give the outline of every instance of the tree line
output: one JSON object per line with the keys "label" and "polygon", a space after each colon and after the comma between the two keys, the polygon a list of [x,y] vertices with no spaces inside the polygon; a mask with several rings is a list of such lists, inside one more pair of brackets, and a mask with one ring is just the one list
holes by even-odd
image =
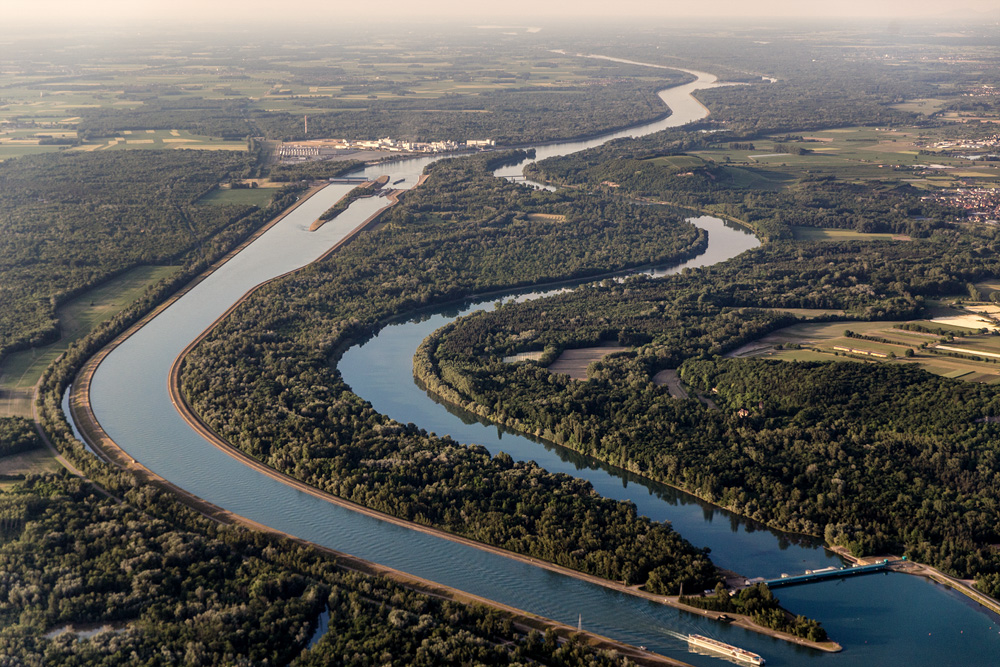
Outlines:
{"label": "tree line", "polygon": [[195,151],[119,152],[38,155],[0,162],[0,273],[5,277],[0,287],[0,356],[14,350],[49,343],[59,338],[56,306],[105,280],[143,264],[183,263],[185,257],[221,231],[242,225],[258,209],[243,205],[200,205],[196,201],[223,181],[251,167],[250,157],[226,152]]}
{"label": "tree line", "polygon": [[[88,483],[66,475],[32,476],[0,497],[0,553],[0,651],[11,664],[112,665],[352,664],[431,665],[497,664],[502,665],[622,665],[624,660],[573,641],[561,645],[554,635],[519,630],[507,616],[481,606],[456,603],[414,591],[392,581],[338,568],[336,560],[285,539],[214,523],[180,506],[167,494],[147,485],[122,490],[126,502],[117,502],[96,492]],[[67,625],[106,624],[110,628],[82,642],[74,632],[46,636]],[[322,613],[329,620],[326,633],[314,639]]]}
{"label": "tree line", "polygon": [[378,230],[359,237],[335,256],[258,291],[185,359],[181,387],[196,412],[228,441],[266,464],[360,504],[614,580],[642,583],[655,580],[658,591],[710,585],[716,580],[710,560],[666,526],[637,516],[634,505],[601,499],[588,484],[498,455],[491,458],[482,447],[466,447],[411,426],[392,423],[352,393],[329,363],[340,348],[363,337],[392,315],[477,292],[590,274],[687,256],[703,246],[705,237],[673,210],[578,194],[533,191],[492,176],[491,168],[509,156],[481,156],[436,162],[426,182],[389,211]]}
{"label": "tree line", "polygon": [[[1000,410],[1000,398],[993,387],[940,378],[913,367],[848,363],[801,363],[719,358],[725,353],[795,320],[791,315],[761,308],[843,308],[847,319],[893,319],[917,315],[925,296],[961,292],[966,282],[1000,274],[1000,267],[992,253],[999,238],[991,229],[959,235],[948,230],[912,243],[768,244],[724,264],[684,276],[591,285],[573,292],[466,317],[424,341],[414,363],[418,374],[432,391],[476,414],[685,489],[709,501],[778,528],[820,536],[859,555],[902,553],[963,577],[975,577],[983,592],[1000,595],[1000,559],[996,554],[998,511],[992,492],[1000,473],[1000,437],[990,418]],[[593,364],[587,383],[549,372],[539,363],[507,364],[502,358],[521,351],[544,350],[551,360],[562,350],[610,340],[626,341],[636,349]],[[694,399],[676,399],[650,379],[663,368],[678,368],[685,383],[714,400],[717,411]]]}
{"label": "tree line", "polygon": [[[470,659],[499,664],[621,665],[621,659],[592,650],[578,641],[558,642],[553,634],[526,633],[513,627],[509,619],[485,608],[457,604],[415,593],[389,581],[339,570],[335,561],[288,541],[211,522],[185,507],[171,495],[95,458],[76,440],[60,408],[62,395],[81,365],[100,348],[242,240],[253,228],[295,202],[294,188],[264,210],[204,242],[179,274],[152,287],[144,296],[73,346],[42,377],[41,423],[62,454],[110,493],[126,500],[124,504],[108,500],[87,483],[63,476],[31,476],[0,495],[0,559],[3,563],[0,653],[29,664],[40,660],[46,664],[260,664],[264,662],[303,664],[363,664],[372,654],[391,664],[466,664]],[[49,629],[67,623],[112,623],[117,629],[78,643],[72,633],[51,639],[43,636]],[[329,631],[311,650],[303,652],[323,610],[329,611]],[[4,421],[17,438],[31,439],[28,422]]]}

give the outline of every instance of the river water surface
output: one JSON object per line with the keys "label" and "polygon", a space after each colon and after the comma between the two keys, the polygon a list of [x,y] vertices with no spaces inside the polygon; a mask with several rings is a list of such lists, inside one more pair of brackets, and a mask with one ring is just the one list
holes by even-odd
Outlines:
{"label": "river water surface", "polygon": [[[94,412],[107,433],[136,460],[178,486],[222,508],[306,540],[573,625],[582,614],[584,628],[698,665],[719,665],[718,659],[692,654],[671,632],[706,634],[760,653],[772,665],[796,665],[820,660],[831,665],[993,665],[1000,650],[1000,618],[980,611],[962,596],[908,575],[876,575],[780,590],[780,597],[791,610],[818,618],[846,650],[838,655],[820,654],[483,551],[374,519],[317,499],[248,468],[200,438],[175,411],[167,390],[168,371],[179,352],[254,285],[315,260],[382,204],[378,198],[356,200],[346,212],[314,233],[307,232],[309,224],[351,187],[329,185],[114,350],[99,366],[90,391]],[[597,464],[576,454],[499,430],[437,405],[412,383],[411,358],[422,337],[460,314],[489,304],[447,308],[413,322],[388,327],[364,345],[348,351],[339,367],[354,390],[388,416],[524,459],[589,480],[603,495],[634,501],[642,514],[669,522],[698,546],[709,546],[717,564],[753,576],[793,572],[830,564],[831,558],[815,540],[775,533],[708,506],[685,494]],[[538,147],[538,158],[575,152],[618,137],[647,134],[702,118],[706,111],[689,93],[713,84],[713,76],[694,72],[699,80],[660,93],[674,113],[665,120],[591,140]],[[751,235],[709,217],[694,222],[709,231],[709,249],[689,265],[707,265],[730,258],[757,244]],[[411,187],[433,156],[369,168],[365,174],[407,179],[396,187]],[[503,176],[520,175],[521,165],[500,170]]]}

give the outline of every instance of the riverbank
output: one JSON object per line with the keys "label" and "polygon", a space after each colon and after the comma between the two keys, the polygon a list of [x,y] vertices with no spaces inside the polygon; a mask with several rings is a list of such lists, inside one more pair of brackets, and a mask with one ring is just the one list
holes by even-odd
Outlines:
{"label": "riverbank", "polygon": [[[242,303],[267,283],[262,283],[248,292],[212,323],[176,357],[170,369],[168,387],[172,403],[187,424],[203,438],[244,465],[279,482],[324,501],[379,520],[412,530],[444,539],[610,589],[669,606],[690,611],[695,609],[679,603],[677,599],[656,595],[611,581],[450,533],[441,529],[418,524],[362,506],[326,492],[270,467],[233,446],[215,432],[197,416],[185,399],[180,388],[180,375],[186,356],[206,338],[218,324],[227,318]],[[842,648],[833,642],[819,643],[811,642],[758,625],[748,618],[743,619],[742,627],[762,634],[823,651],[838,651]],[[325,257],[346,243],[368,225],[378,214],[378,212],[360,225],[327,253]]]}
{"label": "riverbank", "polygon": [[[375,511],[321,491],[301,481],[280,473],[243,453],[218,436],[194,414],[184,399],[179,386],[179,378],[185,356],[250,296],[267,284],[301,269],[294,269],[256,286],[250,290],[205,328],[199,336],[185,347],[175,359],[169,373],[168,386],[172,403],[189,426],[216,447],[242,464],[286,485],[329,503],[402,527],[438,537],[623,593],[661,604],[686,609],[675,601],[590,575],[455,535],[442,530],[417,524]],[[117,466],[129,470],[145,481],[170,491],[207,516],[224,523],[241,523],[258,530],[266,530],[264,526],[224,510],[176,486],[146,468],[121,449],[100,426],[89,403],[89,389],[94,373],[101,362],[115,347],[184,294],[186,289],[156,310],[89,361],[75,382],[70,404],[74,419],[92,447],[105,459]],[[388,205],[378,210],[347,234],[319,258],[326,257],[348,243],[377,219],[378,215],[397,200],[393,195]],[[782,639],[782,635],[758,626],[757,631]],[[192,287],[221,266],[222,261],[193,283]],[[293,539],[287,532],[271,530],[277,534]],[[336,551],[341,558],[354,558]],[[381,567],[369,563],[366,567]],[[753,624],[748,621],[748,627],[753,629]]]}
{"label": "riverbank", "polygon": [[836,546],[826,548],[854,565],[865,565],[885,559],[891,560],[890,571],[913,575],[931,580],[959,592],[994,613],[1000,614],[1000,602],[976,589],[973,580],[960,579],[944,573],[930,565],[902,559],[897,556],[891,555],[873,557],[873,556],[859,558],[851,555],[845,547]]}
{"label": "riverbank", "polygon": [[[75,422],[90,415],[95,423],[89,402],[89,380],[100,361],[118,345],[199,284],[294,211],[305,202],[326,187],[329,183],[320,183],[305,191],[294,203],[258,229],[182,288],[165,300],[117,337],[89,361],[80,371],[81,376],[92,361],[97,360],[90,372],[87,382],[87,391],[85,395],[81,396],[71,391],[70,414],[66,416]],[[59,463],[74,475],[85,479],[85,474],[59,453],[43,429],[38,408],[42,377],[34,387],[32,401],[32,415],[36,428],[43,441]],[[106,457],[101,450],[94,449],[99,458],[109,463],[114,463],[111,459]],[[77,397],[75,408],[73,396]],[[62,354],[56,361],[62,358]]]}
{"label": "riverbank", "polygon": [[[668,606],[713,618],[717,615],[680,603],[677,597],[654,595],[634,586],[628,586],[564,567],[557,564],[523,555],[447,532],[441,529],[404,520],[360,505],[328,493],[269,467],[234,447],[220,437],[195,415],[181,395],[179,384],[180,363],[176,363],[170,377],[169,390],[181,415],[190,426],[217,448],[248,466],[269,477],[317,498],[361,514],[405,528],[451,541],[609,589]],[[750,617],[740,616],[738,626],[761,634],[825,652],[838,652],[843,648],[835,642],[814,642],[758,625]]]}
{"label": "riverbank", "polygon": [[[383,576],[419,592],[468,604],[480,604],[496,609],[509,616],[520,628],[544,631],[551,629],[564,641],[575,635],[596,649],[615,651],[639,664],[685,667],[685,663],[589,632],[500,603],[307,541],[221,508],[179,487],[142,465],[120,447],[101,426],[90,404],[90,389],[94,374],[101,363],[112,351],[173,303],[214,272],[240,250],[290,213],[294,205],[244,243],[115,339],[85,364],[74,382],[70,400],[71,416],[87,443],[101,459],[132,474],[138,479],[172,494],[188,507],[213,520],[226,525],[238,525],[275,535],[319,550],[335,558],[339,567],[376,576]],[[603,580],[585,575],[551,564],[514,554],[438,530],[401,520],[338,498],[278,472],[247,456],[216,436],[192,413],[180,394],[178,379],[184,356],[241,303],[260,287],[293,272],[289,272],[255,287],[217,319],[177,357],[171,369],[169,389],[175,405],[187,423],[219,449],[259,472],[310,495],[366,515],[404,527],[483,549],[570,576],[577,575],[593,583],[602,584]],[[373,214],[322,255],[321,259],[348,243],[398,199],[392,195],[389,204]],[[312,189],[296,206],[320,190],[323,186]],[[76,474],[83,474],[68,465]],[[623,585],[620,590],[629,592]]]}
{"label": "riverbank", "polygon": [[[684,493],[720,510],[733,511],[733,509],[712,502],[693,491],[651,476],[626,462],[618,466],[566,444],[559,445],[516,419],[504,418],[484,405],[463,399],[452,386],[443,380],[434,351],[440,341],[439,337],[451,327],[450,323],[435,330],[422,341],[414,356],[414,372],[421,388],[437,402],[468,415],[469,419],[498,426],[512,433],[543,440],[553,447],[557,447],[598,462],[603,466],[615,468]],[[985,609],[996,614],[1000,614],[1000,602],[976,589],[973,580],[962,579],[948,575],[929,565],[902,560],[897,556],[870,556],[862,558],[853,557],[845,548],[823,545],[825,550],[855,565],[870,565],[886,558],[894,562],[890,569],[896,572],[917,575],[944,585],[969,598]],[[686,610],[712,618],[717,614],[690,608]],[[835,652],[841,650],[832,645],[828,648],[812,647]],[[801,533],[794,534],[823,540],[821,536],[811,536]],[[746,579],[750,577],[733,575],[735,579]],[[783,530],[777,526],[770,526],[774,530]]]}
{"label": "riverbank", "polygon": [[[752,620],[749,616],[733,612],[726,612],[725,616],[729,617],[733,621],[719,621],[735,626],[784,641],[827,653],[837,653],[842,651],[843,647],[835,641],[815,642],[799,637],[761,626]],[[712,619],[718,619],[721,613],[690,606],[680,603],[678,597],[671,597],[669,604],[685,611]]]}
{"label": "riverbank", "polygon": [[[470,405],[459,402],[458,395],[438,374],[430,375],[430,369],[437,369],[431,349],[439,343],[436,333],[422,343],[414,358],[414,375],[423,385],[427,392],[442,402],[464,411],[470,411]],[[819,651],[834,653],[841,651],[843,647],[835,641],[816,642],[757,624],[750,616],[734,613],[729,615],[736,619],[733,624],[748,630]],[[715,619],[719,616],[718,612],[708,611],[681,603],[678,596],[664,596],[650,594],[636,587],[627,587],[626,592],[657,602],[709,618]],[[512,425],[496,419],[497,424],[524,433],[528,433],[517,424]],[[481,412],[472,411],[473,415],[484,416]],[[486,419],[494,419],[493,415],[485,415]],[[746,577],[736,577],[742,580]]]}
{"label": "riverbank", "polygon": [[[253,493],[249,484],[255,482],[261,486],[255,488],[267,488],[275,495],[273,500],[266,494],[260,500],[267,505],[267,511],[248,515],[260,521],[297,535],[306,535],[312,540],[327,544],[334,548],[352,551],[351,542],[328,537],[320,532],[326,529],[326,525],[319,527],[320,515],[325,514],[321,505],[331,505],[308,494],[301,493],[281,483],[268,478],[261,477],[259,472],[241,464],[227,455],[217,456],[218,449],[206,448],[212,452],[210,457],[214,462],[220,459],[226,459],[231,462],[227,466],[225,462],[219,465],[218,470],[228,470],[234,475],[232,482],[245,470],[248,477],[259,478],[255,480],[244,480],[239,492]],[[157,430],[152,434],[149,429],[150,424],[142,423],[135,423],[131,431],[122,431],[123,444],[151,468],[164,474],[171,479],[184,480],[183,472],[177,471],[178,477],[173,477],[170,472],[172,463],[163,464],[164,468],[157,468],[154,464],[166,451],[169,458],[177,459],[177,452],[185,452],[180,468],[197,469],[199,461],[197,451],[205,450],[202,438],[191,432],[188,425],[179,419],[169,403],[169,396],[164,392],[160,391],[165,401],[157,398],[159,411],[170,416],[169,421],[177,422],[182,426],[185,433],[191,433],[192,443],[185,442],[182,449],[180,441],[174,438],[163,422],[157,421]],[[482,577],[479,569],[474,573],[477,578],[475,582],[469,580],[453,584],[464,588],[469,587],[478,594],[493,598],[494,594],[506,602],[521,607],[521,600],[530,598],[521,598],[508,594],[512,590],[518,590],[519,583],[529,581],[535,582],[531,592],[541,590],[540,586],[547,580],[565,579],[564,587],[579,591],[582,586],[570,584],[571,578],[557,578],[543,572],[542,568],[515,566],[509,558],[498,558],[491,555],[492,561],[504,561],[508,564],[493,563],[497,568],[506,574],[499,576]],[[183,338],[178,338],[179,329],[164,330],[158,334],[165,340],[172,339],[177,343],[176,347],[169,347],[172,353],[164,357],[165,367],[161,370],[158,366],[153,379],[157,381],[155,389],[150,383],[148,392],[151,397],[155,391],[162,389],[164,376],[169,374],[169,365],[172,359],[181,354],[180,347],[212,323],[208,321],[198,320],[198,327],[189,332],[184,330]],[[225,497],[231,480],[223,476],[222,479],[228,479],[226,484],[218,484],[219,477],[215,474],[209,484],[204,484],[204,476],[201,470],[197,475],[200,479],[194,482],[199,485],[189,486],[181,481],[182,485],[195,491],[204,498],[210,499],[221,506],[231,508],[236,512],[245,513],[242,509],[247,504],[226,504],[225,500],[217,500]],[[647,620],[641,617],[636,619],[639,623],[631,621],[624,627],[614,619],[609,623],[607,618],[601,618],[602,631],[610,633],[620,631],[635,644],[648,642],[651,638],[655,643],[659,637],[657,631],[661,626],[648,628],[648,632],[635,632],[636,628],[647,629],[642,621]],[[143,401],[130,401],[127,396],[121,396],[124,382],[118,380],[119,391],[115,392],[104,392],[105,397],[115,396],[116,403],[115,407],[121,412],[131,413],[133,419],[143,420],[145,416],[142,411],[145,407]],[[370,548],[362,552],[365,558],[378,561],[391,563],[394,567],[408,568],[409,556],[392,555],[393,560],[381,561],[382,557],[390,558],[389,552],[394,546],[382,544],[385,548],[377,553]],[[374,532],[377,536],[383,532],[394,535],[397,544],[412,541],[427,544],[428,538],[417,538],[401,537],[399,529],[379,529],[371,524],[370,519],[359,520],[365,530]],[[617,602],[623,609],[634,610],[642,610],[646,614],[651,613],[670,618],[684,617],[676,612],[659,612],[644,601],[630,603],[622,599]],[[452,582],[451,573],[443,571],[438,565],[427,562],[418,565],[424,569],[418,570],[422,575],[441,581]],[[591,608],[584,605],[574,605],[571,614],[550,604],[543,604],[540,608],[546,610],[541,613],[563,619],[576,617],[575,610],[581,608]],[[140,373],[131,372],[119,377],[128,377],[126,393],[135,390],[131,387],[145,387],[148,383],[144,383]],[[144,359],[156,350],[148,350],[141,356],[132,351],[125,353],[126,358],[131,358],[130,368],[136,369],[140,366],[145,369]],[[282,506],[282,516],[276,516],[275,521],[285,521],[274,524],[268,514],[271,510],[271,503],[284,502],[288,504]],[[212,310],[213,314],[208,319],[214,318],[216,313],[229,306],[233,300],[239,297],[240,293],[235,294],[219,304],[221,308]],[[338,508],[337,512],[330,511],[331,515],[336,514],[344,525],[355,520],[344,516],[348,513]],[[464,546],[446,546],[438,540],[434,541],[438,543],[435,548],[445,551],[461,548],[468,552]],[[295,526],[306,526],[311,529],[310,521],[316,523],[318,529],[311,532],[302,532]],[[496,587],[493,582],[503,580],[507,577],[503,589],[485,593]],[[593,595],[592,591],[580,592],[580,599],[584,600]],[[257,283],[241,283],[240,291],[249,289]],[[520,575],[515,581],[506,572],[516,572]],[[566,601],[570,599],[559,595],[560,605],[565,606]],[[301,510],[292,511],[291,508],[308,507],[304,515]],[[138,439],[131,443],[128,438],[130,432]],[[156,452],[144,443],[157,444]],[[462,564],[451,564],[461,572]],[[318,246],[315,252],[322,252],[326,247]],[[306,244],[315,245],[315,240],[308,240]],[[117,425],[113,420],[108,422],[117,429]],[[405,532],[416,535],[417,531],[408,530]],[[301,519],[302,516],[312,516],[317,518]],[[600,593],[605,600],[608,596],[606,592]],[[660,646],[658,650],[665,651],[668,647]],[[487,558],[486,554],[472,558]],[[364,545],[359,544],[358,548],[364,549]],[[626,596],[611,596],[619,599]],[[103,376],[99,372],[98,381]],[[114,430],[117,438],[119,431]],[[591,585],[581,588],[593,588]],[[636,596],[627,596],[636,600]],[[103,401],[107,404],[107,397]],[[309,220],[304,225],[308,226]],[[668,649],[673,650],[675,646]],[[470,569],[469,574],[473,574]]]}

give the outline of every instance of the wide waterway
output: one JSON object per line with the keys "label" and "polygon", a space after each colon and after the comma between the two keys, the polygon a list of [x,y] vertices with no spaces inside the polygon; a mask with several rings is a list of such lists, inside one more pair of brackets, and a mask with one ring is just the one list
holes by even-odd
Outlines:
{"label": "wide waterway", "polygon": [[[331,185],[299,207],[238,255],[115,349],[101,364],[90,387],[93,410],[106,432],[138,462],[184,489],[224,509],[312,542],[572,625],[582,615],[584,628],[702,666],[720,664],[717,659],[691,654],[671,632],[704,634],[757,651],[772,665],[795,665],[816,660],[838,665],[987,665],[1000,650],[1000,618],[977,611],[964,597],[911,576],[880,575],[781,590],[780,597],[790,609],[819,618],[846,650],[836,655],[816,653],[481,550],[374,519],[320,500],[249,468],[203,440],[174,410],[167,388],[168,370],[180,351],[248,290],[263,281],[315,260],[383,203],[379,198],[361,199],[317,232],[307,232],[310,223],[351,187]],[[414,322],[387,328],[366,345],[349,351],[339,366],[356,392],[390,417],[541,463],[545,467],[588,479],[606,496],[631,499],[650,518],[672,521],[682,534],[699,546],[711,546],[716,563],[751,576],[797,571],[830,563],[830,557],[812,540],[780,535],[709,507],[686,495],[595,464],[582,457],[483,425],[438,406],[413,385],[410,373],[412,353],[423,336],[460,313],[453,307]],[[538,157],[570,153],[619,137],[645,134],[700,118],[706,111],[689,94],[712,84],[714,77],[698,73],[699,81],[660,93],[674,113],[665,120],[592,140],[539,147]],[[729,258],[756,244],[754,237],[711,218],[695,221],[709,231],[709,249],[694,263],[709,264]],[[385,173],[411,187],[432,156],[369,169],[368,176]],[[504,175],[520,172],[517,167],[503,170]]]}

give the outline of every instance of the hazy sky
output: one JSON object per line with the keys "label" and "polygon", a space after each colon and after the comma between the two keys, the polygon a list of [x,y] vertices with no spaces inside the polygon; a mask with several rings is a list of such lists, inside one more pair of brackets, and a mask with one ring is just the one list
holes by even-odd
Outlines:
{"label": "hazy sky", "polygon": [[669,18],[783,17],[806,18],[841,17],[914,19],[969,18],[978,21],[1000,21],[1000,0],[614,0],[455,0],[375,0],[346,2],[342,0],[280,2],[262,0],[0,0],[0,12],[9,30],[18,24],[57,20],[108,25],[139,22],[152,24],[217,22],[227,20],[290,24],[300,20],[312,27],[347,16],[377,20],[381,17],[402,18],[439,16],[476,22],[489,18],[522,24],[535,19],[553,19],[561,16]]}

